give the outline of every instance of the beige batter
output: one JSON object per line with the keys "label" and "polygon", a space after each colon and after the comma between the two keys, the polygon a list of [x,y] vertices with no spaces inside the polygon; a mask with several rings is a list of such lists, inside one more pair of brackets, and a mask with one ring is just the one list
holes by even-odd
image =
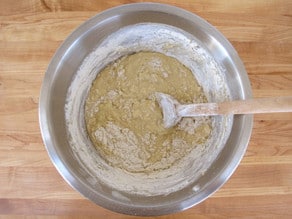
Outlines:
{"label": "beige batter", "polygon": [[185,156],[189,154],[198,144],[203,144],[208,138],[211,132],[211,121],[207,118],[199,122],[192,118],[185,118],[176,126],[170,129],[163,128],[162,112],[154,96],[154,92],[162,92],[171,95],[182,103],[205,102],[206,98],[202,90],[191,71],[175,59],[159,53],[153,52],[139,52],[137,53],[123,57],[109,65],[101,71],[93,82],[86,101],[85,108],[85,119],[87,131],[91,140],[100,154],[111,166],[120,168],[133,173],[138,172],[149,173],[169,168]]}

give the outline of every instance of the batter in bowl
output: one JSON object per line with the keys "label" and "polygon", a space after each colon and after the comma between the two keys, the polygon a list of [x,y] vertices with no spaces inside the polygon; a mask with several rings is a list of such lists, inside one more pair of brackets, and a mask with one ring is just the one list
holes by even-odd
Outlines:
{"label": "batter in bowl", "polygon": [[166,195],[187,187],[192,190],[198,191],[201,185],[196,184],[197,180],[208,170],[224,146],[231,130],[234,117],[226,116],[185,118],[176,126],[170,129],[164,129],[162,113],[154,97],[156,92],[162,92],[172,96],[182,103],[205,102],[222,102],[230,99],[224,71],[209,53],[197,40],[184,31],[171,26],[149,23],[127,26],[113,33],[103,41],[84,59],[71,84],[67,94],[65,107],[66,127],[69,143],[75,158],[79,163],[82,171],[93,188],[98,188],[103,185],[107,185],[114,193],[121,192],[123,196],[130,199],[136,195],[149,196]]}
{"label": "batter in bowl", "polygon": [[210,118],[185,118],[176,126],[167,130],[163,126],[162,112],[155,98],[155,92],[162,92],[170,95],[174,97],[182,103],[206,102],[207,100],[202,89],[199,85],[190,69],[185,66],[176,59],[157,52],[148,52],[142,51],[130,55],[124,56],[105,67],[97,76],[93,82],[86,100],[85,107],[85,116],[86,128],[90,139],[103,159],[110,165],[115,168],[120,168],[128,172],[135,173],[143,173],[150,174],[153,172],[164,170],[169,168],[188,154],[199,144],[201,145],[205,143],[209,137],[212,129]]}

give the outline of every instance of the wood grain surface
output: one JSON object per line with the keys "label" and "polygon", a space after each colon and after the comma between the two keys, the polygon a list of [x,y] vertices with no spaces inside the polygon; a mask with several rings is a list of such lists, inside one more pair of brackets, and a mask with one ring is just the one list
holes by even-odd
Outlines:
{"label": "wood grain surface", "polygon": [[[82,23],[100,11],[122,4],[137,2],[130,0],[66,0],[0,0],[0,218],[86,218],[140,218],[111,212],[90,202],[69,186],[58,173],[50,161],[41,138],[38,120],[38,103],[41,84],[47,67],[55,51],[69,34]],[[253,132],[248,149],[240,165],[228,182],[217,192],[204,202],[188,210],[170,215],[158,217],[162,219],[217,218],[292,218],[292,113],[287,113],[255,115]],[[189,10],[205,19],[221,31],[233,44],[243,61],[248,72],[255,98],[281,95],[292,95],[292,0],[232,0],[209,0],[205,1],[189,0],[165,0],[160,2],[171,4]]]}

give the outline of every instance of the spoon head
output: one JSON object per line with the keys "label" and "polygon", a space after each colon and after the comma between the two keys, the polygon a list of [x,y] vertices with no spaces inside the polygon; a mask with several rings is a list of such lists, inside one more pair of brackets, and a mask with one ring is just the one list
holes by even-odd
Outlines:
{"label": "spoon head", "polygon": [[155,96],[157,101],[159,105],[162,110],[163,116],[163,123],[165,128],[170,128],[174,126],[179,122],[181,118],[177,113],[177,106],[179,106],[180,105],[178,101],[171,96],[163,93],[157,92],[156,91]]}

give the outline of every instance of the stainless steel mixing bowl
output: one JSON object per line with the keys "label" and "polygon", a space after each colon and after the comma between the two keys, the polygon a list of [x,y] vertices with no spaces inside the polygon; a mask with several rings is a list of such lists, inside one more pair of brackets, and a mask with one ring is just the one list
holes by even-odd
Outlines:
{"label": "stainless steel mixing bowl", "polygon": [[67,38],[55,54],[47,70],[42,87],[39,106],[40,125],[43,139],[50,157],[58,171],[69,184],[86,197],[102,207],[121,213],[136,215],[161,215],[180,211],[191,207],[203,201],[224,184],[236,168],[245,152],[251,133],[253,119],[251,115],[243,115],[235,116],[231,133],[226,144],[218,157],[208,170],[195,184],[201,186],[197,191],[192,184],[181,190],[164,196],[145,197],[129,196],[131,201],[126,201],[113,193],[109,186],[94,187],[89,181],[90,177],[83,171],[83,167],[76,159],[68,142],[66,131],[64,106],[67,92],[72,80],[84,58],[106,37],[110,34],[125,26],[144,22],[151,22],[171,25],[179,28],[193,35],[202,42],[213,57],[226,71],[226,76],[233,99],[240,99],[251,98],[251,89],[248,77],[243,65],[235,50],[225,37],[207,22],[192,13],[172,6],[152,3],[140,3],[125,5],[110,9],[99,14],[84,23]]}

